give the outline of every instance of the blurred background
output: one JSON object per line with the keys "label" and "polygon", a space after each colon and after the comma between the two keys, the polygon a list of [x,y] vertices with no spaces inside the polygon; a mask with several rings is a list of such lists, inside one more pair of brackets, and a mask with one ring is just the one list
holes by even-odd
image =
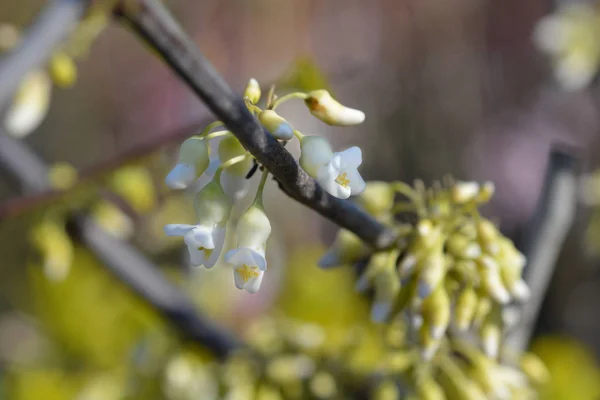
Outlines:
{"label": "blurred background", "polygon": [[[236,91],[241,93],[250,77],[256,77],[264,88],[275,82],[281,92],[327,88],[346,105],[366,111],[367,119],[362,125],[343,129],[330,127],[312,118],[300,103],[289,102],[280,111],[302,133],[326,136],[338,150],[357,144],[363,151],[362,176],[367,180],[423,180],[430,183],[448,174],[462,180],[490,180],[496,183],[496,195],[485,211],[518,245],[540,194],[550,149],[554,146],[574,148],[583,174],[598,168],[600,101],[597,88],[565,93],[553,80],[550,62],[533,45],[531,38],[535,23],[555,7],[548,1],[492,0],[488,1],[378,0],[287,1],[259,0],[178,0],[165,2],[200,48]],[[115,23],[103,31],[78,66],[78,82],[69,90],[54,88],[49,114],[39,129],[23,140],[50,164],[67,163],[78,171],[89,171],[157,141],[166,145],[127,166],[147,177],[149,184],[132,190],[141,205],[128,209],[121,219],[99,210],[93,196],[83,193],[74,203],[68,198],[57,200],[50,212],[58,214],[82,205],[118,231],[132,230],[128,238],[206,311],[222,324],[240,332],[260,315],[275,313],[324,326],[333,344],[346,329],[367,318],[368,305],[354,290],[351,270],[319,271],[314,264],[335,235],[336,227],[310,210],[288,199],[274,184],[267,185],[265,205],[273,226],[268,252],[269,270],[259,294],[237,291],[228,267],[207,271],[189,268],[182,240],[166,240],[161,229],[165,223],[193,223],[192,193],[172,193],[162,181],[174,161],[180,140],[168,140],[169,135],[212,121],[210,113],[162,63],[125,29]],[[150,358],[173,345],[173,334],[163,320],[104,269],[88,251],[78,246],[66,277],[52,280],[31,243],[33,227],[46,206],[0,221],[0,381],[7,399],[111,399],[105,388],[121,391],[139,352]],[[600,271],[598,267],[600,232],[594,235],[594,210],[579,204],[576,220],[561,254],[537,326],[533,348],[547,362],[558,383],[553,398],[598,398],[600,380],[597,358],[600,354]],[[44,1],[1,1],[0,21],[26,27],[40,10]],[[9,178],[0,177],[0,200],[6,201],[20,195]],[[581,381],[582,395],[561,394],[559,386]],[[100,175],[109,186],[120,168]],[[102,394],[90,395],[96,382],[105,382]],[[296,142],[288,147],[295,156],[300,155]]]}

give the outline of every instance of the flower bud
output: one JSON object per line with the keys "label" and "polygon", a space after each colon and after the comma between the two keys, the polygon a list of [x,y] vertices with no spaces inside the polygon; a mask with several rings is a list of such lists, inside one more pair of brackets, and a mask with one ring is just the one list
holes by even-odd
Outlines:
{"label": "flower bud", "polygon": [[444,255],[441,250],[433,251],[422,260],[420,264],[420,268],[418,277],[419,281],[417,290],[420,298],[426,298],[438,287],[444,278],[447,270]]}
{"label": "flower bud", "polygon": [[206,141],[198,137],[192,137],[183,142],[180,148],[179,162],[166,177],[166,184],[173,189],[185,189],[199,177],[208,167],[210,162],[208,145]]}
{"label": "flower bud", "polygon": [[475,199],[479,192],[479,184],[475,182],[465,182],[459,181],[453,186],[451,190],[451,194],[452,200],[456,203],[460,204],[464,204],[469,202]]}
{"label": "flower bud", "polygon": [[454,311],[454,320],[456,328],[461,331],[466,331],[470,326],[476,311],[478,299],[474,289],[469,286],[462,290],[457,299]]}
{"label": "flower bud", "polygon": [[490,321],[486,321],[482,327],[480,333],[482,342],[482,346],[484,351],[487,356],[493,359],[497,358],[499,352],[501,337],[501,327],[497,323]]}
{"label": "flower bud", "polygon": [[346,107],[335,100],[327,90],[317,90],[307,94],[305,102],[311,113],[317,118],[330,125],[347,126],[359,124],[363,122],[366,117],[362,111]]}
{"label": "flower bud", "polygon": [[320,167],[327,165],[333,156],[333,152],[329,143],[325,138],[318,136],[304,136],[301,140],[300,147],[301,145],[301,155],[299,161],[300,165],[311,177],[316,178]]}
{"label": "flower bud", "polygon": [[424,400],[445,400],[446,398],[444,391],[440,385],[433,379],[429,378],[423,380],[417,384],[417,390],[418,398]]}
{"label": "flower bud", "polygon": [[253,78],[251,78],[248,83],[244,93],[244,98],[248,99],[252,104],[257,104],[260,99],[261,95],[261,91],[260,86],[257,80]]}
{"label": "flower bud", "polygon": [[276,139],[281,140],[289,140],[294,137],[293,129],[285,119],[278,115],[275,111],[271,110],[263,110],[258,116],[259,120],[263,125]]}
{"label": "flower bud", "polygon": [[358,204],[362,206],[369,214],[376,216],[385,213],[389,213],[394,205],[395,193],[393,187],[389,183],[381,181],[371,181],[366,183],[365,189],[358,198]]}
{"label": "flower bud", "polygon": [[478,243],[470,240],[465,236],[458,234],[454,234],[449,237],[446,243],[447,251],[456,257],[463,259],[473,259],[478,258],[481,254],[481,249]]}
{"label": "flower bud", "polygon": [[347,265],[368,257],[372,250],[357,236],[353,233],[345,229],[340,229],[332,246],[327,252],[319,261],[318,265],[322,268],[328,268]]}
{"label": "flower bud", "polygon": [[498,239],[501,235],[495,225],[488,220],[482,218],[477,224],[477,231],[478,239],[483,250],[488,253],[493,255],[497,253],[499,249]]}
{"label": "flower bud", "polygon": [[238,248],[246,247],[255,249],[260,248],[264,248],[271,232],[271,225],[269,219],[264,210],[261,206],[254,204],[248,208],[246,212],[241,216],[236,227],[237,243]]}
{"label": "flower bud", "polygon": [[[224,138],[219,142],[218,149],[219,162],[224,163],[232,159],[246,154],[246,150],[235,136],[229,136]],[[233,164],[226,169],[227,172],[232,175],[245,177],[252,166],[252,157],[248,157],[241,161]]]}
{"label": "flower bud", "polygon": [[419,329],[419,337],[421,345],[421,356],[424,361],[430,361],[433,357],[437,351],[441,343],[440,339],[434,338],[432,335],[432,329],[427,324],[423,322]]}
{"label": "flower bud", "polygon": [[390,315],[394,300],[400,290],[400,281],[394,270],[393,265],[388,265],[389,267],[375,276],[374,281],[374,285],[375,293],[373,305],[371,311],[371,319],[375,322],[384,322]]}
{"label": "flower bud", "polygon": [[34,70],[27,75],[21,84],[13,100],[12,104],[5,113],[4,126],[7,132],[12,136],[20,138],[28,135],[40,126],[44,119],[49,109],[51,96],[51,81],[45,72],[41,70]]}
{"label": "flower bud", "polygon": [[213,180],[209,183],[196,194],[194,201],[194,206],[198,220],[201,221],[205,225],[224,225],[229,219],[232,207],[232,201],[228,198],[219,184]]}
{"label": "flower bud", "polygon": [[422,313],[424,324],[428,326],[430,330],[430,334],[433,339],[441,339],[446,331],[450,320],[450,300],[448,294],[441,284],[433,293],[423,301],[422,308]]}
{"label": "flower bud", "polygon": [[478,326],[482,325],[490,312],[492,308],[492,300],[487,297],[479,297],[478,301],[477,306],[473,320],[473,324]]}
{"label": "flower bud", "polygon": [[501,278],[499,269],[497,264],[491,257],[483,256],[477,260],[478,264],[478,270],[480,274],[480,277],[483,288],[494,300],[501,304],[507,304],[510,300],[510,295],[506,288],[505,288]]}
{"label": "flower bud", "polygon": [[49,70],[52,79],[57,86],[64,88],[72,86],[77,78],[77,68],[72,58],[63,52],[58,52],[53,55],[50,61]]}

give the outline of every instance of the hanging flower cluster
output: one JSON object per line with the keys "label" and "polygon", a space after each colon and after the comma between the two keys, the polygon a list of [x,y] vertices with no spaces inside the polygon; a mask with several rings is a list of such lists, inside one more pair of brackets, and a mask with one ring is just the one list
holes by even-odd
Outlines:
{"label": "hanging flower cluster", "polygon": [[[449,182],[444,186],[437,184],[427,191],[422,183],[417,183],[414,188],[400,182],[390,183],[370,182],[359,200],[364,209],[397,231],[400,237],[397,246],[385,251],[373,252],[353,234],[344,230],[340,231],[333,246],[319,263],[324,268],[357,263],[363,267],[355,288],[360,291],[373,290],[372,320],[380,322],[400,318],[407,319],[421,349],[422,359],[431,360],[445,340],[450,326],[456,332],[474,332],[487,356],[493,359],[498,357],[506,323],[503,315],[506,307],[511,301],[525,302],[529,295],[529,288],[520,276],[526,260],[510,240],[502,235],[493,223],[479,214],[476,207],[490,200],[495,188],[489,181],[481,186],[474,182]],[[396,222],[396,216],[412,212],[417,220],[413,224]],[[409,200],[396,201],[396,194],[401,194]]]}
{"label": "hanging flower cluster", "polygon": [[[234,204],[244,197],[248,190],[248,177],[252,175],[256,162],[231,132],[226,130],[212,131],[224,123],[217,121],[208,125],[202,133],[186,140],[180,147],[178,162],[166,177],[166,184],[173,189],[186,189],[200,179],[211,181],[199,189],[194,202],[198,224],[171,224],[164,227],[168,236],[182,236],[187,246],[191,264],[211,268],[216,264],[223,250],[226,226]],[[346,107],[334,100],[328,92],[319,90],[308,93],[292,93],[278,99],[272,90],[268,96],[265,110],[257,105],[261,97],[261,90],[257,80],[250,79],[244,94],[247,107],[266,129],[278,140],[284,142],[298,138],[301,148],[300,166],[334,196],[344,198],[363,192],[365,184],[357,169],[362,162],[360,148],[354,147],[335,154],[326,139],[318,136],[306,136],[291,127],[289,123],[275,111],[278,106],[291,99],[303,99],[310,112],[327,124],[344,126],[362,123],[365,115],[360,111]],[[253,204],[247,209],[238,222],[236,232],[237,246],[224,253],[224,260],[233,267],[235,287],[254,293],[259,290],[267,265],[265,254],[266,243],[271,231],[271,226],[262,202],[263,190],[269,173],[265,168]],[[211,153],[211,139],[220,138],[215,158]]]}
{"label": "hanging flower cluster", "polygon": [[536,45],[539,49],[551,57],[553,64],[555,78],[564,89],[571,90],[579,90],[589,85],[596,75],[600,66],[600,11],[596,5],[589,3],[574,2],[561,5],[555,13],[541,19],[535,28],[533,38]]}

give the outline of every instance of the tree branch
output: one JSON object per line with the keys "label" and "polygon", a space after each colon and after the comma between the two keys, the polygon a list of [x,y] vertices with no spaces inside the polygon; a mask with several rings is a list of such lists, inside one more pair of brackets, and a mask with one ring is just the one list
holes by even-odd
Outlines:
{"label": "tree branch", "polygon": [[394,244],[396,239],[395,233],[376,221],[349,201],[337,199],[326,192],[310,177],[301,169],[291,154],[261,126],[247,109],[242,99],[234,93],[199,50],[195,44],[181,29],[176,21],[159,1],[153,0],[130,0],[122,3],[116,14],[120,16],[153,48],[159,53],[173,70],[205,103],[218,118],[223,121],[229,130],[233,132],[247,150],[274,175],[288,195],[299,202],[309,207],[338,225],[351,231],[376,248],[386,248]]}
{"label": "tree branch", "polygon": [[[81,215],[73,216],[69,224],[74,238],[80,241],[102,261],[104,266],[127,286],[166,317],[181,335],[208,348],[220,357],[224,357],[231,351],[241,346],[240,342],[227,331],[215,325],[197,312],[192,302],[175,286],[166,279],[159,269],[128,243],[115,239],[104,231],[88,217]],[[19,182],[26,190],[38,192],[46,190],[50,187],[47,178],[47,167],[43,161],[20,142],[9,137],[0,130],[0,163],[15,181]]]}
{"label": "tree branch", "polygon": [[4,109],[11,100],[20,83],[31,70],[43,65],[53,52],[56,46],[64,40],[83,16],[92,0],[54,0],[45,9],[30,28],[21,42],[5,56],[0,61],[0,111]]}
{"label": "tree branch", "polygon": [[550,155],[544,186],[535,213],[527,231],[522,251],[528,260],[523,275],[531,291],[531,298],[523,305],[520,323],[516,331],[507,340],[508,346],[516,350],[526,350],[532,335],[542,303],[544,299],[554,271],[558,257],[574,218],[576,207],[576,158],[572,155],[561,150],[553,150]]}

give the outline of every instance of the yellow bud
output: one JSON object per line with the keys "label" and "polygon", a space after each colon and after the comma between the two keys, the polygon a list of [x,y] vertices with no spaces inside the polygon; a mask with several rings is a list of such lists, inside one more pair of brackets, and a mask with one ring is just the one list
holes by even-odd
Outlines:
{"label": "yellow bud", "polygon": [[49,70],[51,76],[55,84],[60,87],[64,88],[72,86],[75,82],[77,78],[77,68],[72,58],[63,52],[57,52],[52,57],[50,61]]}
{"label": "yellow bud", "polygon": [[261,123],[276,139],[281,140],[291,140],[294,136],[294,130],[286,120],[280,116],[273,110],[263,110],[258,116],[258,118]]}
{"label": "yellow bud", "polygon": [[395,192],[393,188],[389,183],[381,181],[368,181],[365,188],[358,198],[358,203],[370,214],[376,216],[390,212],[394,206]]}
{"label": "yellow bud", "polygon": [[370,399],[377,400],[400,400],[401,394],[397,385],[395,381],[391,379],[385,379],[379,383],[371,395]]}
{"label": "yellow bud", "polygon": [[426,400],[445,400],[446,398],[444,391],[440,385],[436,381],[432,379],[425,379],[417,384],[417,392],[419,396],[419,399]]}
{"label": "yellow bud", "polygon": [[501,304],[507,304],[510,300],[510,295],[503,283],[501,277],[498,265],[491,257],[483,256],[477,260],[480,277],[483,290],[497,302]]}
{"label": "yellow bud", "polygon": [[74,249],[70,238],[66,232],[63,224],[56,221],[46,220],[33,229],[31,233],[31,240],[43,259],[45,273],[48,278],[55,281],[63,281],[67,276],[73,260]]}
{"label": "yellow bud", "polygon": [[486,297],[479,297],[475,313],[474,320],[474,324],[479,325],[483,324],[483,322],[491,310],[492,308],[492,302],[490,298]]}
{"label": "yellow bud", "polygon": [[152,210],[156,203],[156,192],[153,179],[149,171],[145,167],[134,165],[129,165],[121,168],[114,172],[109,181],[109,185],[112,190],[132,207],[137,213],[146,213]]}
{"label": "yellow bud", "polygon": [[76,169],[71,165],[67,163],[58,163],[51,166],[48,173],[48,179],[50,184],[52,188],[60,190],[64,190],[68,189],[72,187],[76,184],[78,177],[78,173]]}
{"label": "yellow bud", "polygon": [[478,243],[471,240],[465,236],[460,234],[454,234],[449,237],[446,243],[447,251],[456,257],[463,259],[475,259],[481,255],[481,249]]}
{"label": "yellow bud", "polygon": [[423,301],[422,308],[422,315],[425,324],[430,327],[430,334],[433,339],[440,339],[445,333],[449,323],[450,317],[450,300],[448,294],[441,284],[435,291]]}
{"label": "yellow bud", "polygon": [[[246,150],[235,136],[230,136],[222,139],[219,143],[218,150],[219,160],[224,163],[232,159],[246,154]],[[231,165],[227,168],[227,172],[233,175],[240,176],[245,176],[251,168],[253,163],[251,157],[246,157],[244,160]]]}
{"label": "yellow bud", "polygon": [[275,382],[284,384],[306,378],[314,372],[315,365],[312,359],[305,355],[285,355],[274,359],[267,364],[266,372],[267,376]]}
{"label": "yellow bud", "polygon": [[538,385],[542,385],[546,384],[550,381],[551,377],[550,373],[546,366],[540,358],[536,355],[532,353],[524,353],[521,358],[520,366],[523,371],[531,381]]}
{"label": "yellow bud", "polygon": [[261,91],[260,86],[257,80],[253,78],[251,78],[248,83],[244,93],[244,98],[248,99],[252,104],[257,104],[260,99],[261,95]]}
{"label": "yellow bud", "polygon": [[329,92],[325,90],[317,90],[307,94],[305,102],[311,113],[317,118],[330,125],[347,126],[359,124],[363,122],[366,117],[362,111],[346,107],[333,99]]}
{"label": "yellow bud", "polygon": [[452,263],[452,268],[450,271],[456,278],[460,283],[474,285],[479,283],[479,278],[477,269],[477,265],[474,261],[470,260],[459,260]]}
{"label": "yellow bud", "polygon": [[477,224],[477,231],[478,237],[482,245],[485,249],[490,243],[494,243],[500,235],[495,225],[490,221],[485,219],[481,219]]}
{"label": "yellow bud", "polygon": [[12,103],[5,113],[4,126],[7,132],[14,137],[21,138],[28,135],[40,126],[49,110],[52,86],[51,81],[46,72],[42,70],[33,70],[27,74],[21,83],[17,92],[16,92]]}
{"label": "yellow bud", "polygon": [[401,286],[399,277],[396,274],[392,264],[388,263],[388,268],[387,268],[375,276],[374,281],[375,296],[371,314],[372,320],[376,322],[384,322],[389,317],[392,310],[394,300],[398,294]]}
{"label": "yellow bud", "polygon": [[471,201],[475,199],[479,192],[479,184],[475,182],[462,182],[458,181],[452,188],[451,193],[452,200],[456,203],[460,204],[464,204]]}
{"label": "yellow bud", "polygon": [[497,358],[499,353],[501,338],[501,327],[494,321],[486,321],[481,328],[480,332],[483,350],[487,356],[493,359]]}
{"label": "yellow bud", "polygon": [[419,281],[418,286],[418,294],[420,298],[425,298],[431,294],[437,287],[439,287],[445,276],[447,270],[446,265],[446,260],[440,248],[435,251],[432,250],[430,254],[420,262],[418,277]]}
{"label": "yellow bud", "polygon": [[337,392],[337,387],[336,382],[333,376],[329,373],[324,371],[320,371],[311,378],[309,385],[310,389],[313,394],[318,398],[326,399],[327,398],[331,398],[335,396]]}
{"label": "yellow bud", "polygon": [[424,361],[430,361],[436,353],[441,343],[440,339],[434,338],[432,335],[432,331],[431,327],[427,323],[423,323],[419,329],[419,337],[421,345],[421,355]]}
{"label": "yellow bud", "polygon": [[454,322],[458,330],[465,331],[469,328],[476,312],[478,299],[474,289],[471,287],[467,287],[461,291],[461,292],[457,299],[454,311]]}

